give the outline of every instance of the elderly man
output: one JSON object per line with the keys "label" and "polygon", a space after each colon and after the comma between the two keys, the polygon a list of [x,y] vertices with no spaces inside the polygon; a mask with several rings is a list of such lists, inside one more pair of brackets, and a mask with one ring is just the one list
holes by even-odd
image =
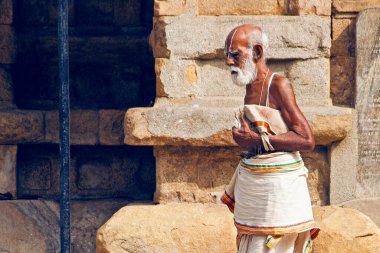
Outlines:
{"label": "elderly man", "polygon": [[311,239],[315,238],[318,233],[319,229],[314,221],[306,182],[307,172],[299,152],[313,149],[315,144],[311,129],[307,121],[297,105],[292,87],[288,79],[271,71],[266,64],[265,57],[268,44],[268,38],[259,27],[252,25],[243,25],[231,30],[225,42],[226,63],[230,68],[233,83],[246,88],[246,95],[244,99],[244,110],[240,115],[239,126],[233,128],[232,132],[235,142],[246,151],[241,159],[233,177],[224,194],[222,200],[234,214],[235,224],[238,230],[237,245],[239,253],[280,253],[311,252]]}

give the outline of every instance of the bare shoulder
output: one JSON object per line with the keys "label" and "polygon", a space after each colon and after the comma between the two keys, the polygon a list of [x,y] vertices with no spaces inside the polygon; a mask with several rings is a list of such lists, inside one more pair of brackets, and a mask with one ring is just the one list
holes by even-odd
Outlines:
{"label": "bare shoulder", "polygon": [[281,75],[275,75],[272,81],[271,88],[270,87],[271,93],[275,98],[275,100],[279,103],[278,106],[282,107],[285,101],[289,102],[294,101],[295,103],[295,98],[293,89],[289,79]]}

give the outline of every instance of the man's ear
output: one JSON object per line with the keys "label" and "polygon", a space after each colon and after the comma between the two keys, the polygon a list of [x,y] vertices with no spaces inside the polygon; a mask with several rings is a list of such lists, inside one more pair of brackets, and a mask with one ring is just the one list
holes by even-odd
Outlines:
{"label": "man's ear", "polygon": [[253,48],[253,58],[256,63],[259,59],[261,59],[263,55],[263,47],[260,45],[255,45]]}

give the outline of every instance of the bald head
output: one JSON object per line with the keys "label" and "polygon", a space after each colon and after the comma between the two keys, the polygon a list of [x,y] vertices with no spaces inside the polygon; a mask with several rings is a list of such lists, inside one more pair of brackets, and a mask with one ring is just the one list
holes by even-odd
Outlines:
{"label": "bald head", "polygon": [[264,53],[268,47],[268,38],[266,34],[262,30],[259,26],[257,26],[250,24],[245,24],[237,27],[232,30],[228,35],[225,42],[225,52],[227,53],[231,51],[231,47],[236,43],[249,49],[253,49],[256,45],[260,45],[262,47],[263,55],[262,55],[264,59]]}

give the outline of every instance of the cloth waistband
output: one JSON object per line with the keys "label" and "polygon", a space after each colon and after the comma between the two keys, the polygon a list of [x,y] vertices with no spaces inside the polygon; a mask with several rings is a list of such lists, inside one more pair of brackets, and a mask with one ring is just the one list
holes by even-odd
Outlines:
{"label": "cloth waistband", "polygon": [[299,152],[277,152],[273,153],[259,155],[249,159],[245,158],[241,159],[239,165],[240,166],[246,169],[248,169],[254,172],[263,173],[269,173],[288,172],[293,171],[304,168],[304,163],[301,156],[300,156]]}

